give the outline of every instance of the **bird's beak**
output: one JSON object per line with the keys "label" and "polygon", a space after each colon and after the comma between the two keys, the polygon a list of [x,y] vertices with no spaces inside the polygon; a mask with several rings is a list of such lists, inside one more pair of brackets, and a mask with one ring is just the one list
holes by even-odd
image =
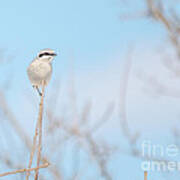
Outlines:
{"label": "bird's beak", "polygon": [[56,52],[55,54],[54,52],[53,56],[57,56]]}

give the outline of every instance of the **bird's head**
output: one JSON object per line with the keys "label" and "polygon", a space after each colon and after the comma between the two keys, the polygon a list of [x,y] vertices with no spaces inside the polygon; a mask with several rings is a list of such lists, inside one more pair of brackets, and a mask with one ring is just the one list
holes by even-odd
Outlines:
{"label": "bird's head", "polygon": [[54,50],[50,49],[44,49],[42,50],[38,53],[37,59],[38,58],[40,60],[45,61],[50,63],[54,58],[56,55],[57,57],[57,55]]}

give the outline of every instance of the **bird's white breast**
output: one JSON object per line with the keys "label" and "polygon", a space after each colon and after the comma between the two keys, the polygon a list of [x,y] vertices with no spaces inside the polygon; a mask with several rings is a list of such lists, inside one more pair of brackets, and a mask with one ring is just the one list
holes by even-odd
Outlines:
{"label": "bird's white breast", "polygon": [[52,67],[50,63],[39,60],[34,60],[30,65],[27,70],[29,78],[33,86],[34,85],[42,85],[42,81],[45,80],[46,84],[49,82],[51,75],[52,71]]}

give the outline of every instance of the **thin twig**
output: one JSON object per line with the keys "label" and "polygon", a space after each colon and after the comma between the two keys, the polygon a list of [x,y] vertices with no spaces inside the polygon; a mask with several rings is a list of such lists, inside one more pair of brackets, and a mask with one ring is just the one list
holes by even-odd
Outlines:
{"label": "thin twig", "polygon": [[[42,94],[40,103],[39,108],[38,125],[39,123],[39,132],[38,147],[37,162],[37,168],[40,164],[41,157],[42,143],[42,124],[43,108],[44,95],[45,89],[45,83],[43,80],[42,90]],[[35,173],[35,180],[38,180],[39,170],[38,168]]]}
{"label": "thin twig", "polygon": [[[33,144],[31,153],[29,163],[28,168],[31,168],[34,155],[36,148],[37,140],[38,132],[39,122],[37,121],[36,125],[35,134],[33,138]],[[30,175],[30,172],[28,171],[26,176],[26,180],[28,180]]]}
{"label": "thin twig", "polygon": [[148,174],[146,170],[144,173],[144,180],[147,180],[147,176]]}
{"label": "thin twig", "polygon": [[0,177],[2,177],[14,174],[26,172],[34,171],[39,169],[48,167],[49,165],[49,163],[46,163],[42,165],[34,168],[21,169],[14,171],[4,173],[0,174]]}
{"label": "thin twig", "polygon": [[131,136],[129,128],[129,125],[127,121],[127,96],[129,83],[130,79],[130,75],[132,67],[132,59],[133,61],[132,54],[132,49],[129,49],[127,55],[128,53],[128,56],[126,60],[123,75],[121,80],[120,95],[119,109],[120,111],[120,120],[122,130],[124,135],[129,139]]}

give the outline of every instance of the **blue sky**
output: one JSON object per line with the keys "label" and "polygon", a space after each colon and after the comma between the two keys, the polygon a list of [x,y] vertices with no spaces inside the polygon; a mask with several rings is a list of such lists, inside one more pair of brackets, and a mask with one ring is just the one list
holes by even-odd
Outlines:
{"label": "blue sky", "polygon": [[[111,0],[87,1],[79,0],[75,1],[71,0],[64,1],[52,0],[51,2],[47,1],[19,1],[4,1],[1,3],[0,12],[1,32],[0,36],[2,49],[3,48],[7,49],[8,53],[14,57],[11,65],[12,71],[16,73],[16,77],[26,77],[26,78],[20,78],[21,83],[27,82],[26,67],[36,55],[39,50],[48,47],[55,49],[59,55],[54,63],[54,72],[60,76],[65,77],[68,69],[72,64],[70,60],[71,58],[74,62],[75,70],[79,76],[83,72],[104,71],[107,67],[115,61],[122,61],[121,56],[126,53],[127,47],[131,44],[139,45],[143,48],[150,46],[160,38],[161,29],[159,26],[155,26],[149,21],[142,19],[128,22],[120,20],[120,15],[124,12],[126,13],[127,9],[120,5],[118,0],[109,1]],[[134,11],[142,6],[141,3],[136,3],[130,8]],[[8,70],[3,67],[2,72]]]}
{"label": "blue sky", "polygon": [[[117,103],[119,96],[119,80],[123,69],[123,65],[128,47],[132,45],[136,45],[136,57],[133,57],[134,66],[139,66],[146,67],[146,61],[150,62],[153,58],[153,63],[149,65],[147,70],[156,71],[152,64],[159,59],[156,53],[152,53],[158,43],[160,44],[165,34],[161,27],[146,19],[123,21],[120,17],[120,15],[130,10],[120,5],[119,0],[93,0],[89,1],[77,0],[53,0],[49,1],[45,0],[36,0],[26,1],[22,0],[12,1],[1,1],[0,12],[0,20],[1,24],[0,43],[1,47],[7,51],[7,56],[13,56],[11,63],[3,64],[0,69],[1,82],[5,80],[4,72],[12,78],[12,85],[8,92],[8,98],[13,110],[20,119],[27,118],[26,113],[22,114],[21,108],[28,97],[22,97],[22,91],[27,95],[34,93],[27,78],[26,72],[26,68],[39,51],[44,48],[51,48],[57,50],[58,56],[53,63],[54,73],[53,80],[60,78],[63,83],[67,84],[68,74],[73,63],[77,80],[77,89],[79,93],[79,99],[83,102],[89,98],[94,98],[95,111],[94,114],[98,115],[100,111],[104,110],[106,104],[114,100]],[[133,70],[129,94],[129,104],[128,109],[130,113],[131,124],[140,129],[144,130],[145,138],[152,138],[155,142],[159,140],[164,145],[164,137],[167,133],[169,126],[175,125],[168,121],[171,117],[168,113],[177,113],[179,108],[176,100],[161,98],[157,100],[149,97],[141,91],[143,86],[141,82],[135,78],[136,75]],[[118,171],[117,178],[128,179],[142,179],[142,172],[139,166],[141,161],[134,158],[121,155],[118,155],[118,160],[110,167],[114,173]],[[117,135],[120,129],[114,129],[117,125],[116,121],[107,125],[107,132],[111,132],[116,141],[118,141]],[[130,8],[132,13],[144,6],[140,1],[134,1]],[[157,138],[158,128],[165,122],[164,129],[159,133],[163,135]],[[53,85],[51,82],[49,90],[53,90]],[[176,123],[178,118],[174,114],[175,123]],[[63,92],[67,91],[67,87],[63,87]],[[38,98],[31,96],[35,102]],[[15,106],[18,100],[20,106]],[[27,106],[31,107],[30,103],[26,102]],[[173,110],[172,104],[177,104]],[[171,137],[168,136],[168,141],[171,142]],[[28,126],[33,126],[29,121]],[[24,108],[24,112],[29,111]],[[146,116],[150,111],[150,116]],[[161,107],[164,108],[162,113]],[[125,143],[122,138],[121,142]],[[126,170],[122,169],[126,166]],[[129,170],[133,172],[129,174]],[[156,178],[160,175],[155,175]],[[133,174],[136,174],[134,178]]]}
{"label": "blue sky", "polygon": [[152,24],[147,21],[131,21],[131,24],[120,20],[119,16],[124,11],[116,0],[111,1],[107,0],[91,1],[84,1],[80,0],[76,1],[71,0],[63,1],[52,0],[51,2],[47,1],[43,1],[14,1],[10,3],[7,1],[2,2],[0,9],[1,33],[1,43],[10,50],[14,50],[17,54],[18,58],[21,63],[25,62],[32,58],[34,54],[36,54],[39,49],[46,47],[50,47],[56,49],[59,53],[59,58],[65,59],[71,51],[74,51],[75,57],[80,58],[81,65],[87,65],[95,64],[106,57],[123,50],[129,42],[137,41],[137,39],[141,41],[148,38],[147,34],[151,33],[151,35],[157,34],[153,30],[157,32],[158,28],[153,28]]}

